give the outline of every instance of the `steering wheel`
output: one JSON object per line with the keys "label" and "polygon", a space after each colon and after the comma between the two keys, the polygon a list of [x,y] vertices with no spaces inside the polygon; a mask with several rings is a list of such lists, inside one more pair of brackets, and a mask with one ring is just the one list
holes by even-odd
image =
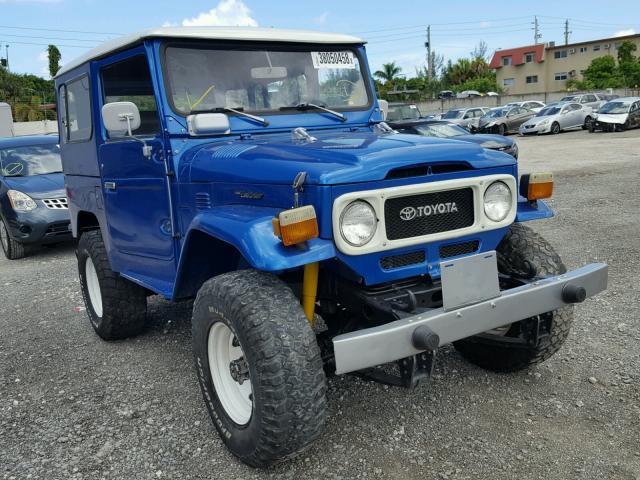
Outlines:
{"label": "steering wheel", "polygon": [[[343,98],[348,98],[352,95],[350,94],[352,93],[348,91],[348,85],[352,86],[351,87],[351,91],[357,86],[355,82],[350,81],[350,80],[343,79],[336,82],[336,86],[339,90],[339,92],[341,88],[342,92],[338,94]],[[342,87],[339,86],[342,84]]]}

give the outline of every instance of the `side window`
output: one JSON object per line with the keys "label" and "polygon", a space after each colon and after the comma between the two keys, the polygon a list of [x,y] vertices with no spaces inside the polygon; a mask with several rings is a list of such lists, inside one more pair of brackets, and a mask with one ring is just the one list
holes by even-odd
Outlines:
{"label": "side window", "polygon": [[146,56],[140,54],[105,67],[101,71],[103,95],[103,103],[108,103],[122,101],[131,101],[139,108],[141,119],[141,126],[133,133],[143,135],[153,135],[160,132],[160,126],[152,82]]}
{"label": "side window", "polygon": [[90,89],[88,77],[85,76],[67,83],[60,87],[61,108],[62,112],[63,136],[66,142],[81,142],[90,140],[92,136],[92,125],[90,95]]}

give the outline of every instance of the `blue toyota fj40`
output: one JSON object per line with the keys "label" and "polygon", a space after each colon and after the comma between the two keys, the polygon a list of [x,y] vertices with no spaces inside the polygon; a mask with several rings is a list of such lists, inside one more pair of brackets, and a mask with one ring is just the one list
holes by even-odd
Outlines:
{"label": "blue toyota fj40", "polygon": [[[574,304],[607,288],[607,265],[593,264],[568,272],[552,246],[522,222],[550,217],[552,213],[543,200],[553,192],[551,173],[519,175],[514,157],[465,142],[398,134],[383,123],[362,40],[347,35],[257,28],[161,28],[115,40],[66,65],[56,78],[63,163],[83,295],[92,327],[106,341],[137,335],[144,327],[148,295],[158,294],[173,301],[194,298],[192,329],[196,372],[211,419],[229,449],[247,464],[262,467],[295,455],[320,435],[326,415],[326,374],[355,372],[379,381],[412,387],[430,375],[437,347],[452,342],[464,357],[486,369],[512,372],[543,361],[557,351],[568,336]],[[397,361],[397,371],[376,366]]]}

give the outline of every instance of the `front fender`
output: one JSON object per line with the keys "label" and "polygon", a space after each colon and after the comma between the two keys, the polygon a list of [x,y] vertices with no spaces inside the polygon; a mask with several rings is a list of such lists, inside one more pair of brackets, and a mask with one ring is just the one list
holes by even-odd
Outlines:
{"label": "front fender", "polygon": [[539,200],[533,204],[523,197],[519,195],[519,200],[517,206],[516,222],[523,222],[548,218],[555,216],[553,210],[543,200]]}
{"label": "front fender", "polygon": [[333,241],[316,238],[309,241],[302,247],[285,247],[280,240],[273,234],[272,219],[281,210],[276,208],[251,206],[247,205],[225,205],[216,207],[195,216],[189,227],[184,245],[189,245],[188,236],[196,231],[200,231],[234,246],[251,266],[258,270],[271,272],[289,269],[311,263],[333,258],[336,254]]}

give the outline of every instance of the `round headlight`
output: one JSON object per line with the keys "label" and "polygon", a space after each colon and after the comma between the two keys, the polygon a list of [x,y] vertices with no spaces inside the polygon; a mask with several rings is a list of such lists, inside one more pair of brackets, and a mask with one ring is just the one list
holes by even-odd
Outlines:
{"label": "round headlight", "polygon": [[492,221],[499,222],[505,219],[511,210],[512,204],[512,196],[510,188],[505,183],[500,181],[496,181],[487,188],[484,194],[484,210],[487,217]]}
{"label": "round headlight", "polygon": [[377,227],[377,220],[375,212],[372,206],[368,203],[360,199],[349,204],[343,211],[340,218],[340,231],[343,238],[346,242],[353,246],[362,246],[368,243],[374,235]]}

